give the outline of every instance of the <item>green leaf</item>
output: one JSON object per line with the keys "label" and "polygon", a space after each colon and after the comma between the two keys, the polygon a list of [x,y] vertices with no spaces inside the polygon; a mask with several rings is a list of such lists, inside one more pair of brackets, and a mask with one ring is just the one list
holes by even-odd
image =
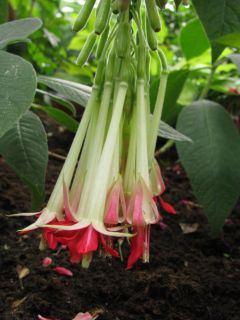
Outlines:
{"label": "green leaf", "polygon": [[35,109],[40,110],[48,114],[48,116],[57,122],[61,125],[65,127],[69,130],[73,132],[76,132],[79,124],[76,120],[63,111],[53,107],[44,106],[33,104],[33,106]]}
{"label": "green leaf", "polygon": [[189,60],[200,55],[210,48],[210,44],[204,29],[199,19],[195,19],[191,21],[182,29],[182,30],[180,34],[180,41],[181,47],[185,56],[187,60]]}
{"label": "green leaf", "polygon": [[205,29],[209,39],[212,43],[212,53],[213,61],[215,61],[222,51],[224,47],[213,42],[218,38],[224,36],[231,33],[240,32],[240,18],[239,20],[240,12],[240,5],[239,1],[233,0],[212,0],[208,1],[204,0],[193,0],[192,2],[197,13]]}
{"label": "green leaf", "polygon": [[5,22],[6,20],[7,22],[8,16],[8,12],[9,14],[8,7],[8,1],[6,0],[1,0],[0,5],[0,24]]}
{"label": "green leaf", "polygon": [[21,118],[0,140],[0,153],[11,168],[14,170],[21,180],[24,183],[29,187],[32,193],[32,202],[34,210],[39,208],[44,198],[45,175],[48,157],[47,137],[43,126],[39,118],[34,113],[27,111]]}
{"label": "green leaf", "polygon": [[1,113],[0,122],[0,137],[13,126],[13,125],[22,115],[30,106],[33,100],[35,94],[36,84],[36,75],[34,70],[31,64],[19,57],[0,50],[0,115]]}
{"label": "green leaf", "polygon": [[202,204],[208,217],[212,229],[215,234],[219,233],[223,225],[226,218],[230,213],[234,206],[240,194],[240,170],[239,166],[240,160],[240,136],[229,115],[219,104],[205,100],[194,102],[191,106],[184,108],[179,117],[177,125],[178,130],[193,140],[193,144],[182,142],[177,144],[177,149],[179,153],[180,159],[189,176],[191,184],[200,204]]}
{"label": "green leaf", "polygon": [[237,67],[240,72],[240,54],[231,54],[229,57],[232,61]]}
{"label": "green leaf", "polygon": [[216,39],[215,38],[215,42],[216,42],[225,46],[227,46],[235,48],[240,48],[240,32],[234,32],[236,33],[231,33],[223,36]]}
{"label": "green leaf", "polygon": [[160,125],[158,131],[158,136],[166,139],[170,139],[176,141],[185,141],[192,142],[192,140],[178,131],[173,128],[163,121],[160,121]]}
{"label": "green leaf", "polygon": [[76,109],[74,105],[69,101],[65,99],[60,96],[43,90],[37,89],[36,92],[43,95],[48,97],[52,100],[56,102],[67,109],[67,110],[71,112],[74,117],[76,116]]}
{"label": "green leaf", "polygon": [[25,39],[31,34],[40,28],[42,24],[41,20],[37,18],[25,18],[27,19],[23,19],[5,23],[1,25],[0,26],[0,49],[2,49],[8,45],[8,44],[21,40]]}
{"label": "green leaf", "polygon": [[84,107],[85,107],[89,98],[90,92],[91,94],[91,88],[85,85],[79,84],[75,82],[61,79],[42,76],[41,76],[39,77],[38,78],[38,82],[43,84],[56,91],[61,94],[68,99],[77,103]]}

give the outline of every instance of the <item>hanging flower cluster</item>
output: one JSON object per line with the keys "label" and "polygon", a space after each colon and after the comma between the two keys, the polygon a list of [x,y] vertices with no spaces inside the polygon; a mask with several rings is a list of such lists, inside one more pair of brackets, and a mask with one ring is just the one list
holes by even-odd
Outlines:
{"label": "hanging flower cluster", "polygon": [[[146,0],[143,6],[140,0],[101,0],[97,8],[94,30],[89,36],[77,60],[77,64],[81,65],[85,63],[97,44],[96,56],[98,60],[98,65],[92,92],[66,160],[46,207],[41,212],[21,214],[17,215],[37,215],[36,221],[20,232],[26,232],[38,228],[42,229],[42,247],[47,245],[50,249],[56,249],[58,245],[63,245],[69,250],[71,262],[82,262],[83,267],[88,267],[95,251],[100,250],[118,258],[117,241],[122,242],[125,238],[129,239],[131,250],[126,267],[131,268],[138,259],[142,258],[144,262],[149,262],[150,227],[162,219],[157,207],[156,199],[160,199],[163,209],[175,214],[175,210],[160,197],[165,188],[160,169],[154,157],[158,128],[162,112],[168,72],[166,60],[162,51],[158,49],[155,32],[161,29],[159,14],[154,0]],[[149,94],[150,64],[150,51],[158,52],[161,69],[160,83],[155,106],[151,111]],[[78,31],[84,27],[95,4],[95,0],[88,0],[84,4],[74,25],[74,30]]]}

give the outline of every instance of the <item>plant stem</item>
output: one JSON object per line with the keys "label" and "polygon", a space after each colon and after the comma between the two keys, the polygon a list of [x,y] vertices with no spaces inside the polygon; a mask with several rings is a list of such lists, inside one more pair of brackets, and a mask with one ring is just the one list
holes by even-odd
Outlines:
{"label": "plant stem", "polygon": [[210,73],[208,77],[206,86],[203,89],[199,97],[199,100],[204,99],[207,95],[209,91],[214,75],[216,69],[217,68],[213,66],[211,69]]}

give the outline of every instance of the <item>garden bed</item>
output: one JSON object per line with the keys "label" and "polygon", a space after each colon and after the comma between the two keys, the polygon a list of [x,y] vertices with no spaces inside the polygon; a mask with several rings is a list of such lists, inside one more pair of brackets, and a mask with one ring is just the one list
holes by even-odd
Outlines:
{"label": "garden bed", "polygon": [[[123,263],[117,259],[95,257],[89,269],[84,271],[80,265],[71,265],[67,260],[64,250],[57,254],[49,251],[42,252],[38,251],[39,231],[21,236],[15,231],[28,224],[31,219],[25,218],[8,218],[6,214],[22,211],[28,211],[30,206],[30,197],[27,190],[0,158],[0,224],[1,238],[0,265],[1,273],[0,310],[1,320],[36,320],[38,314],[54,319],[71,320],[78,312],[99,311],[99,320],[200,320],[240,320],[240,288],[239,284],[240,266],[240,203],[236,208],[225,226],[222,238],[211,239],[206,219],[201,208],[197,205],[184,170],[175,161],[172,154],[162,160],[163,173],[167,187],[164,198],[177,208],[177,216],[170,216],[163,213],[164,221],[168,227],[163,230],[157,225],[152,228],[151,259],[149,265],[138,262],[132,270],[125,271],[126,259]],[[47,179],[47,196],[50,193],[62,164],[61,160],[50,157]],[[50,150],[64,155],[69,146],[70,136],[61,134],[65,140],[55,139],[54,146],[50,137]],[[62,276],[54,272],[53,268],[60,265],[71,269],[73,277]],[[31,273],[22,279],[22,283],[18,280],[17,266],[27,267]],[[47,256],[53,257],[53,265],[46,268],[42,267],[42,259]],[[184,234],[181,228],[190,227],[198,226],[196,232]],[[182,199],[191,201],[187,204],[181,202]],[[124,251],[128,251],[127,246]]]}

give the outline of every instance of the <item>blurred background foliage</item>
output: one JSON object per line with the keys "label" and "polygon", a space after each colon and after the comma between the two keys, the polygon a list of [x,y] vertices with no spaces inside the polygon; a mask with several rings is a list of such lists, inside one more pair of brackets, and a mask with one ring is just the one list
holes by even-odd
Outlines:
{"label": "blurred background foliage", "polygon": [[[212,100],[219,102],[236,113],[239,109],[238,94],[240,88],[239,71],[236,64],[231,60],[230,56],[236,49],[226,48],[212,67],[211,60],[211,51],[209,41],[204,30],[191,5],[189,7],[179,6],[178,11],[171,0],[161,14],[162,22],[162,29],[158,36],[160,46],[164,51],[171,67],[171,71],[168,88],[170,98],[165,103],[163,119],[171,125],[175,124],[178,115],[182,108],[200,97],[210,77],[211,81],[208,94]],[[96,61],[92,55],[87,65],[81,68],[75,65],[75,60],[93,26],[95,12],[93,12],[85,29],[77,34],[73,32],[71,27],[81,7],[82,0],[8,0],[9,10],[8,19],[12,20],[30,17],[39,17],[43,22],[43,28],[32,35],[30,43],[19,43],[11,46],[8,50],[21,55],[32,63],[39,74],[57,77],[91,85],[96,68]],[[153,52],[151,66],[152,84],[158,78],[159,72],[158,60]],[[210,74],[214,66],[214,75]],[[5,15],[2,14],[2,21]],[[7,13],[4,18],[7,19]]]}

